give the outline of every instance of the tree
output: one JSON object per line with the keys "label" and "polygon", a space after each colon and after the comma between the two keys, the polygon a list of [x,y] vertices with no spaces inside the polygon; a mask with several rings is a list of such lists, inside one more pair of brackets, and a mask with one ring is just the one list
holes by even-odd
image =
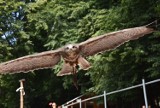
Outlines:
{"label": "tree", "polygon": [[[130,27],[140,26],[154,21],[160,14],[160,2],[157,0],[149,1],[151,0],[134,0],[111,0],[107,1],[103,0],[100,1],[96,0],[80,1],[82,0],[71,0],[67,1],[63,0],[26,0],[20,1],[16,0],[12,1],[7,1],[0,0],[0,23],[1,21],[0,30],[0,61],[5,61],[26,55],[38,52],[55,49],[69,43],[76,43],[84,41],[93,36],[97,36],[104,33],[118,30]],[[76,90],[72,83],[72,76],[60,77],[56,77],[56,73],[60,70],[61,63],[51,70],[51,69],[38,70],[27,74],[22,73],[13,75],[0,75],[0,92],[4,98],[0,97],[0,107],[6,108],[17,107],[19,102],[19,96],[15,92],[16,88],[19,87],[18,79],[26,78],[25,88],[26,93],[25,104],[27,108],[38,107],[47,107],[48,102],[53,99],[61,104],[70,99],[78,95],[87,91],[91,91],[97,94],[105,90],[108,92],[114,90],[134,85],[140,83],[142,78],[145,78],[147,81],[159,78],[159,41],[158,43],[159,36],[159,32],[147,36],[138,40],[127,43],[123,45],[115,50],[101,54],[96,55],[87,59],[92,63],[92,67],[90,70],[86,71],[79,70],[78,76],[79,90]],[[119,98],[129,103],[133,100],[135,100],[139,97],[130,98],[135,94],[139,94],[139,90],[133,91],[115,95],[110,97],[109,100],[115,101]],[[152,94],[155,96],[150,95],[153,100],[159,97],[159,94]],[[125,106],[121,107],[128,107],[126,102]],[[157,91],[160,89],[156,86]],[[151,86],[149,89],[153,89]]]}

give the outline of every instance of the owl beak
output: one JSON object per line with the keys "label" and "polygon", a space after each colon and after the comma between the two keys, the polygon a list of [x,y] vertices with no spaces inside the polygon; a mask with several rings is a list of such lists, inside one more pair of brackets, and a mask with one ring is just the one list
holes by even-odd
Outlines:
{"label": "owl beak", "polygon": [[74,52],[72,50],[68,50],[67,52],[68,54],[72,54]]}
{"label": "owl beak", "polygon": [[72,52],[74,50],[71,48],[70,47],[69,52]]}

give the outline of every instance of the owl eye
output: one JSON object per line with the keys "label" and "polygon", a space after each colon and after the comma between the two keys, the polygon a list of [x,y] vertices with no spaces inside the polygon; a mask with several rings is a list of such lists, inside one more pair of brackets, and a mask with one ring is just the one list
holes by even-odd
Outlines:
{"label": "owl eye", "polygon": [[76,46],[72,46],[72,48],[78,48]]}
{"label": "owl eye", "polygon": [[64,48],[67,50],[70,48],[68,47]]}

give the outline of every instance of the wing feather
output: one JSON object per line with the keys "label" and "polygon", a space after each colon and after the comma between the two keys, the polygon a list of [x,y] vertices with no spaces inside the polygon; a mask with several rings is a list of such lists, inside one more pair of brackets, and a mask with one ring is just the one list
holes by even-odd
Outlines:
{"label": "wing feather", "polygon": [[28,72],[34,70],[45,68],[51,68],[59,62],[61,57],[59,53],[61,51],[59,50],[54,50],[52,51],[47,51],[40,53],[35,54],[27,56],[21,57],[17,59],[6,62],[0,64],[0,73],[2,74],[11,73]]}
{"label": "wing feather", "polygon": [[109,33],[96,37],[91,38],[86,41],[83,42],[79,44],[80,49],[82,54],[85,56],[90,56],[100,52],[107,51],[113,49],[114,49],[119,46],[128,41],[137,39],[145,35],[153,32],[154,30],[154,29],[146,27],[147,26],[142,26],[140,27],[130,28],[121,30],[114,32]]}

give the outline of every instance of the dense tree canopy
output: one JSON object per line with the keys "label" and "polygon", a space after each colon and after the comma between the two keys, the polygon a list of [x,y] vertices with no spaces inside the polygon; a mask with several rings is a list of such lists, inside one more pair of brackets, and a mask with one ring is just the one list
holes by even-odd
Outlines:
{"label": "dense tree canopy", "polygon": [[[2,62],[20,57],[26,55],[49,50],[55,49],[69,43],[76,43],[81,42],[91,37],[100,35],[109,32],[131,27],[139,26],[147,24],[159,18],[160,16],[160,0],[80,0],[8,0],[0,0],[0,62]],[[86,92],[102,93],[105,89],[107,92],[141,83],[141,79],[144,78],[148,81],[159,78],[160,76],[160,49],[159,51],[160,45],[159,41],[160,37],[160,32],[157,31],[138,40],[129,42],[114,50],[93,56],[88,58],[92,65],[92,68],[87,71],[79,70],[78,77],[79,90],[77,90],[72,83],[72,76],[58,77],[56,75],[60,69],[61,63],[52,69],[47,69],[39,70],[29,73],[24,73],[9,75],[0,75],[0,108],[17,108],[19,105],[19,94],[14,91],[20,86],[18,81],[22,78],[26,78],[25,87],[26,94],[25,97],[25,108],[31,108],[40,107],[47,108],[50,101],[55,101],[59,104],[63,104],[64,102],[68,101],[74,97]],[[120,104],[115,100],[121,99],[128,102],[135,100],[143,101],[138,98],[140,91],[135,89],[135,91],[127,92],[109,97],[109,99],[116,102],[114,104]],[[154,92],[149,93],[150,103],[154,105],[154,101],[160,97],[158,84],[153,87],[148,87],[149,90],[154,90]],[[126,106],[122,105],[123,108],[128,108],[126,103]]]}

